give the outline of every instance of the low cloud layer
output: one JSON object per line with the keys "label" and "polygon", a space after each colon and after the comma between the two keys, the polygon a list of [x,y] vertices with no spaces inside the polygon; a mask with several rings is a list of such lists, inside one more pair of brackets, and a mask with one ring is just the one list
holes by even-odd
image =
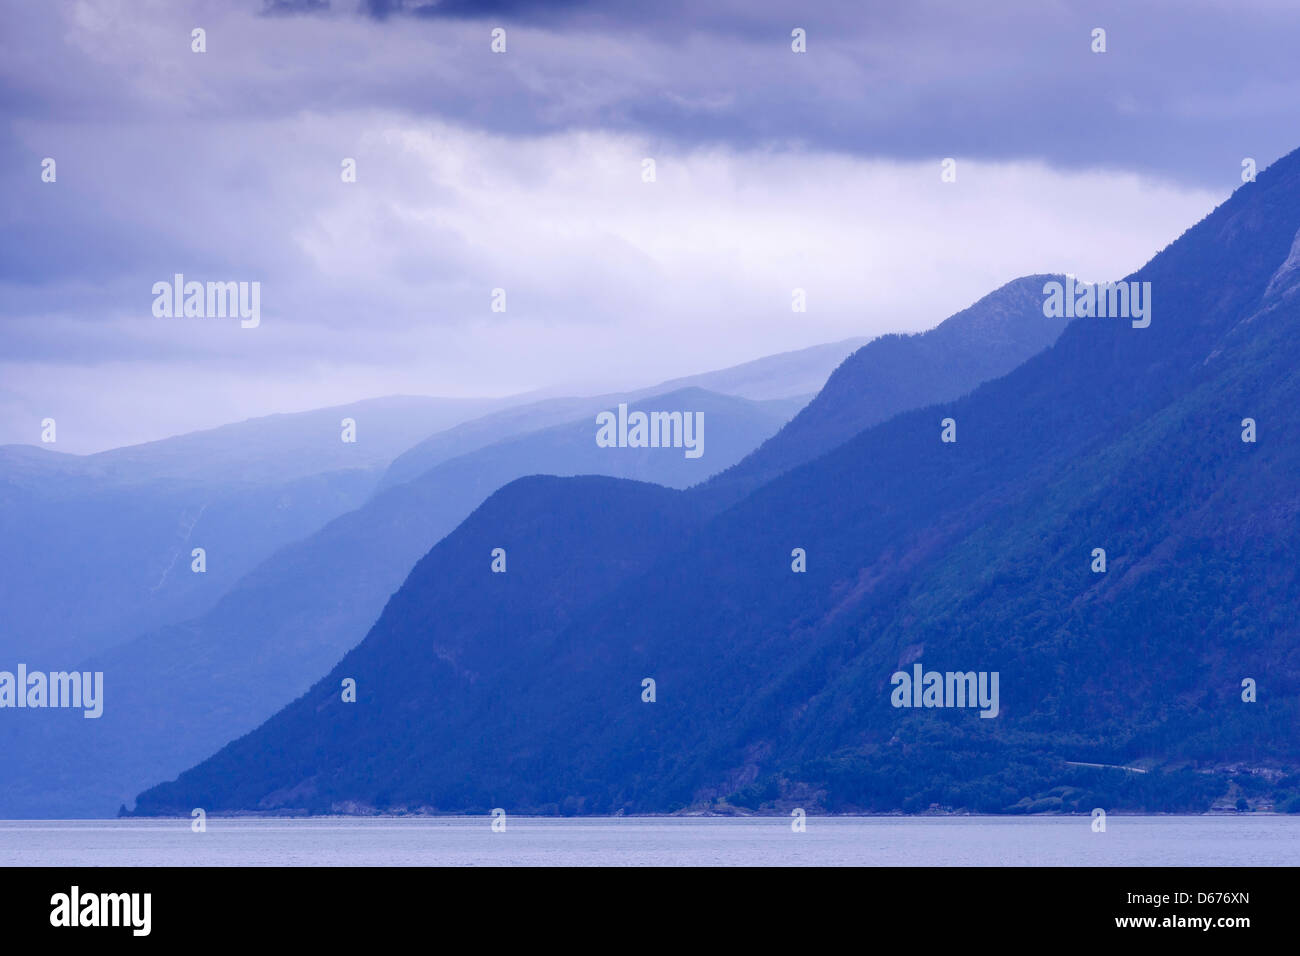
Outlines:
{"label": "low cloud layer", "polygon": [[[8,117],[0,147],[6,186],[4,254],[0,266],[0,441],[37,442],[41,417],[60,415],[61,449],[103,448],[245,417],[398,392],[450,395],[502,394],[566,383],[590,388],[639,385],[847,336],[927,328],[1014,276],[1053,270],[1114,279],[1134,270],[1237,186],[1243,155],[1265,163],[1283,150],[1276,116],[1295,107],[1290,79],[1217,61],[1237,55],[1224,8],[1192,5],[1182,26],[1116,6],[1107,55],[1089,53],[1084,18],[1067,5],[991,15],[960,5],[931,8],[932,18],[831,4],[809,28],[809,54],[790,53],[786,10],[752,5],[698,19],[670,7],[624,20],[579,3],[545,15],[531,5],[444,9],[434,16],[358,7],[267,17],[260,6],[77,3],[4,12],[0,86]],[[153,317],[151,286],[178,273],[195,280],[260,281],[262,323],[252,330],[233,320]],[[1139,35],[1148,55],[1176,37],[1217,83],[1181,86],[1131,51]],[[1242,35],[1291,18],[1286,8],[1262,5]],[[488,21],[508,24],[508,53],[488,52]],[[207,53],[190,52],[191,27],[207,30]],[[957,182],[941,183],[939,161],[956,157]],[[790,312],[793,288],[807,289],[808,313]],[[42,158],[57,159],[57,183],[40,181]],[[490,311],[494,288],[506,289],[507,312]],[[356,159],[357,182],[341,181],[343,159]],[[655,182],[643,182],[644,159],[655,160]],[[1218,47],[1196,46],[1217,25]]]}

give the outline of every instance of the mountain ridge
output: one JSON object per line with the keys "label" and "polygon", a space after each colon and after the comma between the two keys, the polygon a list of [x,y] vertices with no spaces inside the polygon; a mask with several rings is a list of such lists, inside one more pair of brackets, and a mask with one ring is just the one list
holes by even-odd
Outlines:
{"label": "mountain ridge", "polygon": [[[1296,454],[1282,442],[1241,442],[1242,404],[1284,415],[1298,396],[1295,300],[1272,287],[1300,230],[1300,154],[1294,153],[1262,173],[1129,277],[1153,283],[1152,326],[1133,330],[1126,320],[1084,318],[1015,370],[949,402],[897,415],[773,480],[684,533],[660,536],[651,569],[621,578],[571,621],[543,634],[522,630],[494,656],[475,655],[473,620],[488,617],[486,568],[450,598],[425,579],[467,565],[488,541],[451,536],[428,553],[368,637],[344,659],[348,672],[404,702],[414,723],[397,730],[388,707],[339,704],[337,669],[261,728],[139,799],[138,813],[185,808],[329,811],[341,805],[474,810],[500,805],[542,812],[640,812],[706,805],[917,811],[934,804],[993,812],[1083,811],[1090,805],[1162,810],[1203,808],[1229,790],[1300,807],[1300,754],[1281,728],[1294,725],[1299,677],[1287,604],[1299,593],[1286,520],[1261,523],[1260,501],[1296,510]],[[887,690],[890,671],[920,659],[928,666],[1002,672],[1002,714],[994,721],[960,712],[892,709]],[[553,519],[581,502],[522,480],[498,491],[478,519],[508,522],[545,502]],[[1253,704],[1235,699],[1249,670],[1276,689]],[[1206,504],[1217,494],[1222,514],[1252,521],[1258,536],[1240,535]],[[1088,549],[1104,542],[1113,551],[1107,572],[1091,575]],[[1071,764],[1151,762],[1143,776]],[[537,610],[545,596],[511,580],[519,606]],[[589,539],[561,521],[562,545],[578,553]],[[1282,606],[1258,600],[1257,576],[1285,595]],[[1131,683],[1114,690],[1114,662],[1137,662],[1148,671],[1123,670]],[[644,676],[657,679],[658,701],[646,705],[636,695]],[[433,703],[441,720],[471,714],[455,733],[421,711]],[[791,548],[806,549],[807,571],[791,573]],[[455,613],[467,631],[424,627]],[[956,420],[957,442],[939,440],[943,418]],[[1232,629],[1232,645],[1200,621]],[[474,679],[448,661],[475,661]]]}

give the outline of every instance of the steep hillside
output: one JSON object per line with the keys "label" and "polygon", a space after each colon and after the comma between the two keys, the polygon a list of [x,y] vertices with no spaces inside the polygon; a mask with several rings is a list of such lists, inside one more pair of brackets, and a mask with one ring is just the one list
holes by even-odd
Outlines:
{"label": "steep hillside", "polygon": [[1043,284],[1061,276],[1039,275],[1015,279],[923,334],[882,336],[861,347],[838,366],[816,397],[780,432],[734,468],[712,479],[708,496],[729,501],[796,466],[816,458],[868,428],[907,410],[958,398],[984,382],[998,378],[1055,342],[1070,320],[1063,318],[1047,319],[1043,313]]}
{"label": "steep hillside", "polygon": [[363,636],[419,558],[498,488],[522,476],[541,473],[603,473],[685,487],[740,459],[793,415],[801,401],[755,402],[686,388],[631,404],[628,411],[689,411],[703,416],[701,455],[688,458],[686,448],[599,448],[594,416],[500,442],[441,463],[415,481],[397,485],[274,554],[242,578],[210,610],[190,620],[152,630],[96,656],[83,667],[105,672],[113,702],[98,721],[70,720],[64,715],[42,714],[42,720],[0,722],[0,750],[6,752],[15,780],[0,792],[0,816],[74,816],[109,814],[158,776],[176,772],[253,727],[305,690]]}
{"label": "steep hillside", "polygon": [[[1300,794],[1295,539],[1300,486],[1296,444],[1287,441],[1300,401],[1300,304],[1291,263],[1300,230],[1300,153],[1263,173],[1131,278],[1152,284],[1151,327],[1134,329],[1126,317],[1076,320],[1050,349],[962,398],[891,418],[687,530],[642,523],[629,485],[626,524],[613,513],[592,524],[588,488],[579,483],[520,481],[501,491],[421,562],[361,645],[301,699],[197,767],[140,796],[139,811],[427,807],[474,811],[496,806],[566,812],[664,809],[715,802],[836,809],[922,809],[934,805],[1007,812],[1089,808],[1202,809],[1228,791],[1292,807]],[[999,673],[1001,700],[993,720],[970,708],[891,707],[891,675],[918,662],[927,670]],[[547,575],[492,575],[481,555],[509,535],[512,559],[533,569],[557,559],[582,597],[559,606]],[[626,526],[638,528],[636,557],[621,574],[615,562]],[[338,698],[345,676],[373,695],[349,705]],[[1140,764],[1149,774],[1084,767],[1084,763]],[[807,572],[792,573],[791,549],[807,549]],[[1258,421],[1259,442],[1242,442],[1243,418]],[[941,419],[955,420],[957,442],[941,442]],[[1242,680],[1258,682],[1258,701],[1242,700]],[[1104,574],[1090,569],[1096,547],[1109,556]],[[656,702],[640,698],[645,677],[656,680]]]}

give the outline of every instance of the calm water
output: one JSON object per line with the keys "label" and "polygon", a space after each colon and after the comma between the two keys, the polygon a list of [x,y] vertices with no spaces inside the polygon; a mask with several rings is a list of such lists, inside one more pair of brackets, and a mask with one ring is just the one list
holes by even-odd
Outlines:
{"label": "calm water", "polygon": [[789,818],[604,818],[600,819],[508,818],[506,832],[492,832],[489,817],[424,818],[208,819],[207,833],[192,833],[189,820],[57,821],[0,821],[0,865],[241,865],[1098,865],[1300,865],[1300,816],[1148,817],[1110,816],[1105,833],[1093,833],[1089,817],[808,818],[806,832],[792,833]]}

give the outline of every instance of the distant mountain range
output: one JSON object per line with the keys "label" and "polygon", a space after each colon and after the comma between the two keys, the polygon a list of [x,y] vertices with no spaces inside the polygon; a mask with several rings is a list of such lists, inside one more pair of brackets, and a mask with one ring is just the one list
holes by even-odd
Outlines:
{"label": "distant mountain range", "polygon": [[[1300,153],[1289,154],[1128,278],[1151,286],[1151,325],[1136,329],[1127,316],[1074,320],[1051,347],[967,395],[898,414],[842,443],[790,426],[762,455],[795,466],[720,510],[706,486],[682,492],[607,478],[523,478],[501,489],[420,560],[364,640],[301,698],[175,780],[140,795],[137,813],[432,810],[567,813],[660,812],[685,808],[1024,812],[1109,810],[1200,811],[1225,801],[1300,811],[1300,665],[1297,617],[1300,443],[1293,441],[1300,389]],[[965,706],[899,706],[896,676],[939,671],[943,701],[945,672],[1000,677],[996,716]],[[499,546],[509,553],[508,571],[494,574],[488,554]],[[346,679],[357,682],[355,704],[340,695]],[[809,461],[801,442],[831,450]]]}
{"label": "distant mountain range", "polygon": [[621,402],[633,402],[689,388],[758,401],[790,400],[801,407],[823,387],[832,371],[849,355],[870,340],[858,338],[765,357],[736,366],[669,381],[652,387],[594,396],[548,396],[507,408],[432,435],[396,458],[386,471],[380,485],[385,488],[414,479],[441,462],[485,446],[510,435],[518,435],[590,417]]}
{"label": "distant mountain range", "polygon": [[765,357],[722,370],[670,380],[654,387],[655,392],[691,387],[698,387],[755,400],[779,399],[813,395],[822,389],[832,371],[844,361],[845,357],[856,352],[872,339],[859,337]]}
{"label": "distant mountain range", "polygon": [[[253,727],[305,690],[363,636],[419,557],[499,487],[528,474],[602,473],[684,488],[738,462],[793,415],[807,398],[747,401],[684,385],[666,393],[643,389],[622,395],[546,399],[496,411],[434,434],[395,458],[370,501],[275,554],[236,583],[209,611],[186,622],[162,627],[103,653],[87,664],[110,675],[115,700],[93,728],[49,713],[10,735],[11,762],[29,760],[33,773],[0,796],[0,814],[28,816],[101,815],[128,801],[146,783],[181,769]],[[655,450],[598,448],[594,440],[594,415],[622,403],[647,410],[681,408],[705,413],[707,451],[699,460]],[[690,379],[756,395],[784,393],[820,368],[824,376],[856,340],[770,358]],[[1049,342],[1040,324],[1020,324],[1006,332],[990,331],[990,348],[1007,357],[1010,338],[1025,357]],[[947,323],[1002,322],[1004,316],[974,308]],[[952,347],[979,352],[980,340],[948,335]],[[892,370],[866,363],[863,375],[885,375]],[[953,355],[947,361],[965,367],[981,359]],[[918,364],[913,379],[930,376],[930,367]],[[854,429],[850,420],[837,435],[847,441]]]}
{"label": "distant mountain range", "polygon": [[[278,549],[365,502],[391,458],[432,432],[498,407],[502,401],[393,397],[297,414],[277,415],[140,445],[84,456],[63,454],[46,447],[0,446],[0,604],[5,610],[5,626],[0,632],[0,655],[61,668],[151,628],[190,617],[209,608],[237,580]],[[205,550],[206,572],[191,573],[191,553],[196,546]],[[357,442],[342,442],[342,419],[357,422]]]}
{"label": "distant mountain range", "polygon": [[[160,774],[177,771],[263,719],[305,689],[363,635],[416,560],[499,486],[527,473],[589,471],[648,478],[678,487],[692,484],[737,461],[790,418],[807,397],[759,402],[693,389],[654,396],[646,408],[686,408],[703,414],[709,426],[699,459],[656,449],[600,449],[594,444],[594,413],[637,395],[547,400],[489,414],[417,442],[440,400],[387,399],[296,416],[278,416],[96,456],[54,456],[38,448],[11,445],[10,454],[38,475],[6,469],[11,486],[25,482],[4,513],[35,542],[30,550],[5,555],[16,566],[8,582],[29,626],[8,632],[9,656],[30,666],[93,668],[108,673],[115,703],[95,725],[69,722],[65,713],[17,714],[0,725],[0,743],[16,768],[30,760],[31,772],[0,794],[0,814],[10,816],[105,815]],[[169,548],[174,559],[168,583],[189,601],[165,602],[140,579],[138,564],[161,563]],[[381,481],[381,468],[403,449],[418,453],[426,469],[415,482]],[[329,468],[341,461],[335,444],[367,467],[300,477],[314,467]],[[190,571],[190,544],[208,549],[208,572]],[[339,440],[342,416],[357,422],[356,445]],[[786,380],[776,356],[768,365],[778,386]],[[58,502],[57,508],[31,508],[41,494]],[[794,352],[796,374],[803,375],[807,357]],[[307,489],[324,500],[310,512]],[[81,559],[85,574],[61,573]],[[80,620],[97,621],[93,641]],[[70,620],[52,620],[47,604]],[[219,519],[215,527],[187,517]],[[558,418],[570,424],[543,428]]]}
{"label": "distant mountain range", "polygon": [[[362,505],[376,491],[417,477],[435,465],[501,440],[582,418],[619,400],[616,396],[469,399],[392,396],[299,413],[273,415],[92,455],[64,455],[56,446],[0,445],[0,535],[12,545],[0,553],[0,604],[6,608],[6,626],[0,633],[0,654],[61,667],[162,626],[187,620],[211,608],[231,587],[279,549]],[[633,400],[684,388],[687,382],[707,390],[754,399],[807,399],[860,340],[849,340],[773,356],[625,395]],[[191,552],[196,546],[206,550],[206,572],[190,573]],[[343,442],[343,420],[355,422],[355,442]]]}

